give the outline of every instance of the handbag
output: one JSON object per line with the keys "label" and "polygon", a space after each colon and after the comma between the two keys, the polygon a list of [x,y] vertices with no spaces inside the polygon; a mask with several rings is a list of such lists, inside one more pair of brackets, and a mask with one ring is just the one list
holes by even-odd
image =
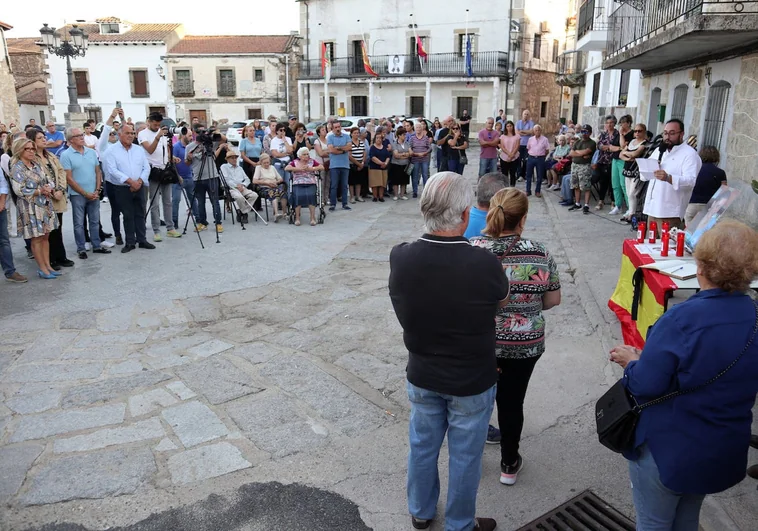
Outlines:
{"label": "handbag", "polygon": [[468,164],[468,159],[466,154],[464,150],[462,150],[460,151],[459,160],[459,164],[464,165]]}
{"label": "handbag", "polygon": [[709,385],[720,378],[736,365],[752,344],[758,332],[758,303],[753,301],[756,311],[756,320],[750,339],[742,351],[733,362],[715,376],[701,384],[690,388],[673,392],[643,404],[639,404],[623,385],[622,380],[617,381],[596,403],[596,425],[599,442],[610,450],[619,453],[632,450],[634,446],[634,439],[640,413],[643,409],[656,405],[676,397],[697,391]]}
{"label": "handbag", "polygon": [[409,163],[405,168],[405,172],[407,176],[412,176],[414,170],[414,166],[416,166],[412,163]]}
{"label": "handbag", "polygon": [[625,161],[623,170],[622,171],[622,175],[626,178],[639,179],[639,168],[637,163],[634,159],[630,161]]}

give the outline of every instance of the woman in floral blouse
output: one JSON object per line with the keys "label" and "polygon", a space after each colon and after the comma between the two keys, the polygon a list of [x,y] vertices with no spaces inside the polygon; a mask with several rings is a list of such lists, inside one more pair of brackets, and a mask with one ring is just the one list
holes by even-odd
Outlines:
{"label": "woman in floral blouse", "polygon": [[561,303],[560,283],[556,264],[544,245],[521,237],[526,221],[529,203],[525,193],[515,188],[505,188],[496,193],[491,200],[484,235],[470,239],[471,244],[488,249],[500,259],[510,284],[510,297],[507,305],[499,309],[496,318],[496,357],[500,374],[496,398],[501,439],[501,484],[514,485],[523,466],[523,460],[518,451],[524,419],[523,404],[529,381],[535,365],[544,351],[545,321],[542,312]]}

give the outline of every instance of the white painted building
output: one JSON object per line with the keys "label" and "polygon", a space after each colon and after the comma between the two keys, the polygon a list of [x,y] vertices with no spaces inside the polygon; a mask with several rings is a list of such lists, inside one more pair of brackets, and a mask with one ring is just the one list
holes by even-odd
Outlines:
{"label": "white painted building", "polygon": [[[166,116],[175,117],[175,110],[171,103],[164,59],[168,52],[183,36],[182,24],[134,24],[111,17],[79,25],[89,37],[89,46],[84,57],[75,57],[71,62],[74,73],[78,100],[83,112],[93,119],[100,121],[120,102],[126,117],[131,117],[134,122],[143,120],[151,111],[159,111]],[[54,119],[58,122],[62,122],[69,103],[67,87],[66,59],[47,53],[51,87],[50,101],[52,102]]]}
{"label": "white painted building", "polygon": [[[636,117],[640,104],[642,75],[639,69],[603,69],[603,59],[605,55],[610,24],[609,19],[612,12],[621,4],[613,0],[578,0],[576,50],[585,53],[585,86],[581,122],[590,124],[596,130],[603,125],[605,115],[614,115],[618,118],[626,114]],[[655,131],[655,123],[651,123],[650,128]]]}
{"label": "white painted building", "polygon": [[[446,4],[444,10],[438,1],[426,0],[389,5],[384,2],[365,2],[361,0],[313,0],[301,3],[301,34],[305,40],[298,84],[301,104],[298,115],[315,119],[329,114],[385,116],[396,115],[442,117],[451,114],[459,115],[464,108],[478,121],[496,113],[505,103],[505,77],[508,70],[508,9],[496,9],[486,4]],[[321,69],[322,44],[327,46],[332,57],[331,78],[325,85]],[[360,40],[365,40],[372,67],[380,77],[368,76],[364,71]],[[472,76],[466,75],[466,32],[472,39]],[[420,36],[429,59],[419,61],[413,35]],[[328,110],[324,104],[324,92],[328,90]]]}
{"label": "white painted building", "polygon": [[263,118],[273,115],[280,118],[297,109],[295,76],[299,58],[298,35],[256,35],[252,36],[186,36],[169,51],[166,59],[176,111],[176,119],[190,122],[194,117],[204,124],[225,119],[232,122],[248,119]]}

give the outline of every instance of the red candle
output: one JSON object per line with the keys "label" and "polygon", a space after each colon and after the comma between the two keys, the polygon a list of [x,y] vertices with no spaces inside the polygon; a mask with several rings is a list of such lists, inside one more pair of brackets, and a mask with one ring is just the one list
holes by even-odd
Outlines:
{"label": "red candle", "polygon": [[639,223],[638,221],[637,239],[637,243],[644,243],[646,235],[646,223],[642,221],[640,221]]}
{"label": "red candle", "polygon": [[683,231],[679,231],[677,234],[676,257],[683,257],[684,255],[685,234]]}
{"label": "red candle", "polygon": [[648,235],[649,237],[648,243],[652,244],[656,243],[657,235],[657,222],[653,221],[651,221],[649,227]]}
{"label": "red candle", "polygon": [[662,236],[662,240],[661,257],[665,257],[669,256],[669,250],[670,236],[669,232],[663,232]]}

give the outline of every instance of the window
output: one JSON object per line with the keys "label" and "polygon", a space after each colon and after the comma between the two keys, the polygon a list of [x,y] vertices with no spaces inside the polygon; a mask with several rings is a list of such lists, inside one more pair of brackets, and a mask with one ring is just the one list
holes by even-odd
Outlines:
{"label": "window", "polygon": [[91,119],[98,123],[102,121],[102,114],[101,107],[93,106],[85,106],[84,109],[88,119]]}
{"label": "window", "polygon": [[367,96],[351,96],[351,107],[353,116],[364,116],[368,114],[368,100]]}
{"label": "window", "polygon": [[190,96],[194,95],[193,83],[191,71],[186,69],[174,71],[174,95],[186,95]]}
{"label": "window", "polygon": [[425,105],[424,97],[418,96],[410,96],[410,116],[424,116],[424,103]]}
{"label": "window", "polygon": [[254,81],[257,82],[263,82],[264,80],[263,69],[254,69]]}
{"label": "window", "polygon": [[140,70],[130,70],[130,79],[131,97],[149,97],[147,69],[142,69]]}
{"label": "window", "polygon": [[[324,114],[328,116],[334,116],[335,114],[335,97],[330,95],[329,100],[329,112],[325,112]],[[322,95],[321,100],[321,104],[323,110],[324,108],[324,100]]]}
{"label": "window", "polygon": [[718,81],[711,86],[709,92],[706,110],[702,146],[713,146],[719,148],[721,142],[726,115],[728,107],[727,105],[731,86],[728,82],[722,81]]}
{"label": "window", "polygon": [[553,40],[552,58],[552,62],[554,63],[558,63],[558,59],[560,47],[559,41],[557,40]]}
{"label": "window", "polygon": [[106,24],[100,24],[100,34],[119,34],[120,32],[119,24],[113,23]]}
{"label": "window", "polygon": [[39,112],[40,120],[40,124],[44,124],[46,121],[45,115],[44,111],[40,110]]}
{"label": "window", "polygon": [[592,94],[591,105],[595,107],[598,103],[600,89],[601,73],[597,72],[599,73],[594,74],[593,81]]}
{"label": "window", "polygon": [[363,60],[362,51],[361,40],[352,40],[350,49],[351,51],[350,72],[352,74],[363,74],[365,71]]}
{"label": "window", "polygon": [[456,117],[462,116],[463,110],[467,110],[469,115],[474,115],[473,101],[473,97],[457,97],[456,113]]}
{"label": "window", "polygon": [[459,57],[465,57],[466,53],[467,37],[471,39],[471,50],[472,56],[476,51],[476,35],[473,33],[460,33],[457,40],[458,48],[457,52]]}
{"label": "window", "polygon": [[541,59],[542,38],[541,34],[534,34],[533,49],[533,59]]}
{"label": "window", "polygon": [[252,108],[247,110],[247,118],[250,119],[262,119],[262,110],[259,108]]}
{"label": "window", "polygon": [[546,101],[542,101],[540,105],[540,118],[545,118],[547,117],[548,109],[548,102]]}
{"label": "window", "polygon": [[688,86],[685,84],[681,84],[676,87],[674,91],[673,103],[672,104],[671,119],[678,119],[684,121],[686,104],[688,92]]}
{"label": "window", "polygon": [[219,69],[217,72],[217,80],[218,96],[235,96],[235,77],[233,69]]}
{"label": "window", "polygon": [[[415,36],[411,36],[409,39],[409,56],[406,60],[406,63],[411,62],[405,65],[406,71],[418,73],[422,71],[421,62],[418,57],[418,49]],[[429,54],[428,43],[428,37],[419,37],[422,43],[424,50]],[[465,52],[465,43],[464,45],[464,54]]]}
{"label": "window", "polygon": [[148,114],[155,112],[159,112],[162,116],[166,117],[167,113],[166,112],[166,108],[163,106],[152,106],[148,107]]}
{"label": "window", "polygon": [[620,81],[618,104],[620,106],[626,106],[627,104],[629,88],[630,78],[630,70],[626,69],[621,70]]}
{"label": "window", "polygon": [[74,71],[75,83],[77,95],[79,97],[89,97],[90,93],[88,77],[88,73],[85,69],[85,71]]}

